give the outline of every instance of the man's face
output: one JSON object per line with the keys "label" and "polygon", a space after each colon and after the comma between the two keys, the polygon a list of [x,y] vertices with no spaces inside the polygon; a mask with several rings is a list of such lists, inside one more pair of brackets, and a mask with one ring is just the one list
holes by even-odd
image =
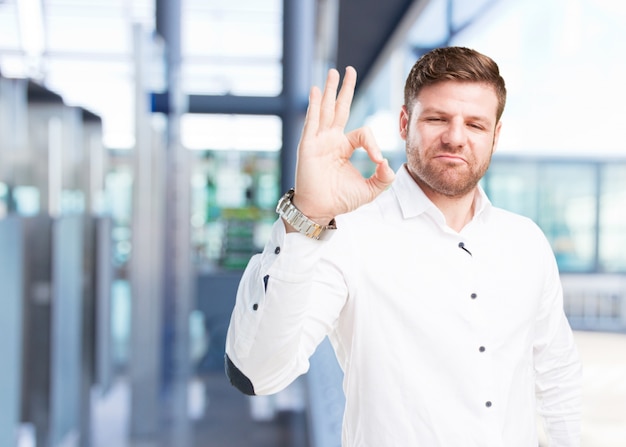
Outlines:
{"label": "man's face", "polygon": [[445,81],[421,89],[412,111],[403,106],[400,116],[400,135],[406,142],[407,164],[411,174],[428,195],[437,194],[449,197],[461,197],[471,193],[488,168],[499,137],[501,122],[496,122],[497,98],[494,88],[486,84],[469,82]]}

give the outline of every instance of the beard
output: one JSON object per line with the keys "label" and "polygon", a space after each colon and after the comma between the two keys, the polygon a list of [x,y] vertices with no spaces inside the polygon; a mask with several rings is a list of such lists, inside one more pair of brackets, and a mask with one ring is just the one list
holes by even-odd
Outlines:
{"label": "beard", "polygon": [[[414,179],[422,188],[426,188],[436,193],[452,198],[462,197],[472,192],[486,172],[490,164],[493,150],[485,160],[478,160],[471,154],[465,157],[467,163],[438,161],[424,159],[419,147],[409,145],[407,140],[406,152],[408,169]],[[451,151],[439,148],[433,153],[451,153]]]}

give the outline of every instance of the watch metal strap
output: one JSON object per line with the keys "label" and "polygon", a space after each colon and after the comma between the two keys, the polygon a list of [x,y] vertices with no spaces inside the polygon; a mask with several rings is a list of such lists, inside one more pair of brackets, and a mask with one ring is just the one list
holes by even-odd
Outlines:
{"label": "watch metal strap", "polygon": [[324,226],[316,223],[303,214],[291,201],[295,192],[296,191],[292,188],[279,200],[276,211],[287,223],[306,236],[317,240],[322,239],[325,232],[329,229],[335,229],[334,220],[328,225]]}

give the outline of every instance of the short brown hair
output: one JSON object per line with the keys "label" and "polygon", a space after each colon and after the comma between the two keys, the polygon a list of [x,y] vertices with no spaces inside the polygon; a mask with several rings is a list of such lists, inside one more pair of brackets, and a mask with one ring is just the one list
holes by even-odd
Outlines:
{"label": "short brown hair", "polygon": [[499,120],[504,110],[506,99],[506,91],[504,79],[500,75],[498,65],[489,57],[469,48],[461,47],[442,47],[430,51],[419,58],[412,68],[405,83],[404,96],[405,105],[410,112],[419,93],[423,87],[445,81],[476,82],[488,84],[494,88],[498,99],[498,107],[496,113],[497,120]]}

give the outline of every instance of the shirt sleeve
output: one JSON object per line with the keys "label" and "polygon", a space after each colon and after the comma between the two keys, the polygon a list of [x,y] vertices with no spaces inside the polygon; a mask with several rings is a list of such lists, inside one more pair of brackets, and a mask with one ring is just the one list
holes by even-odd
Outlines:
{"label": "shirt sleeve", "polygon": [[[322,257],[329,241],[318,241],[297,233],[286,233],[282,220],[278,219],[274,225],[271,236],[262,253],[252,257],[242,276],[230,322],[226,341],[227,369],[235,369],[248,385],[250,394],[271,394],[280,391],[309,369],[309,358],[326,335],[332,330],[345,301],[347,290],[341,274],[335,266]],[[323,282],[316,278],[324,278]]]}
{"label": "shirt sleeve", "polygon": [[544,256],[548,264],[546,268],[547,274],[544,287],[544,292],[536,325],[536,334],[534,346],[534,362],[536,378],[536,390],[539,414],[543,419],[550,447],[580,447],[582,396],[582,368],[572,332],[563,309],[563,294],[557,266],[551,251]]}

